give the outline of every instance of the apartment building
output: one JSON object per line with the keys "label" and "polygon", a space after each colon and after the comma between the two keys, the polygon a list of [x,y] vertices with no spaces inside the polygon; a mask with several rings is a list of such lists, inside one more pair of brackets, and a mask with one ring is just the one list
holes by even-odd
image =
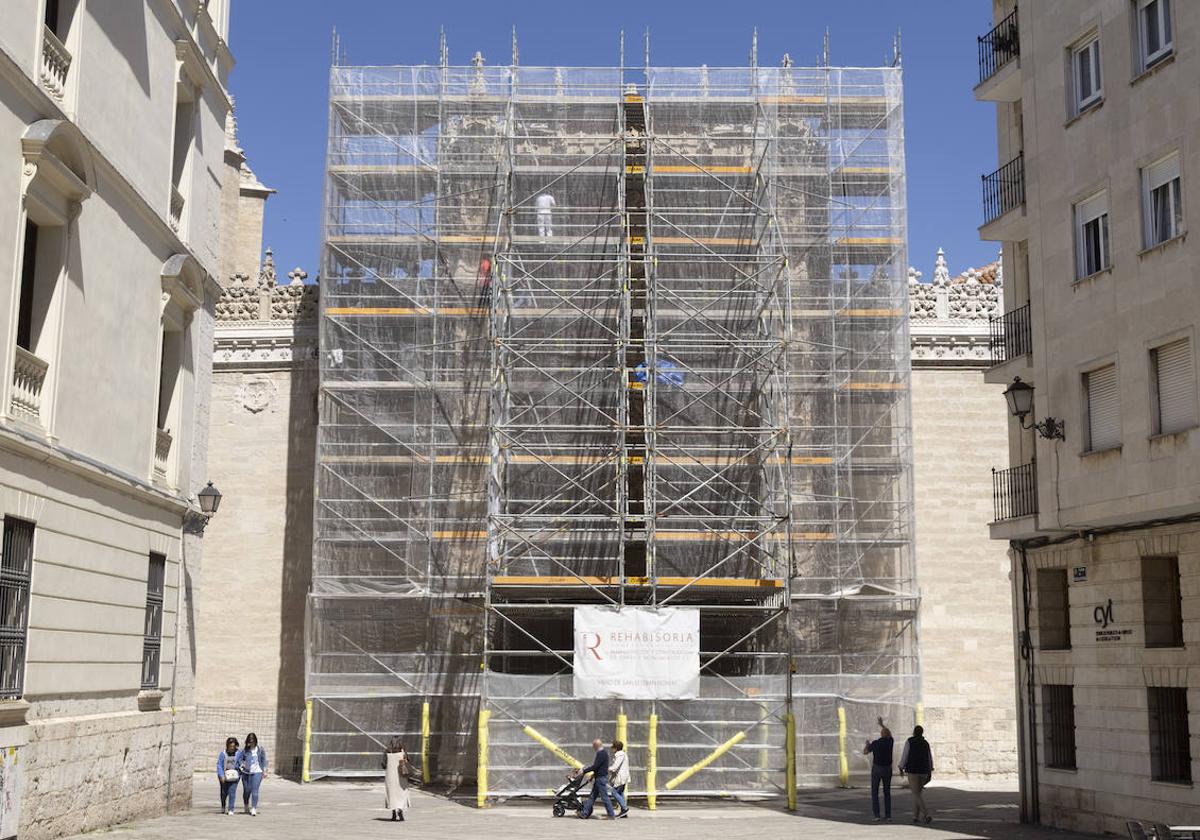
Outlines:
{"label": "apartment building", "polygon": [[11,0],[3,4],[0,46],[0,510],[3,520],[0,595],[0,837],[38,838],[72,834],[191,802],[190,742],[194,725],[192,591],[200,577],[200,501],[205,475],[214,304],[217,294],[224,128],[229,102],[228,0],[120,2],[77,0]]}
{"label": "apartment building", "polygon": [[1187,229],[1200,221],[1200,107],[1194,84],[1200,72],[1200,5],[1168,0],[1065,0],[1054,4],[999,0],[993,3],[994,28],[979,38],[978,100],[996,103],[998,169],[983,177],[984,239],[1004,243],[1005,313],[993,322],[995,356],[986,380],[1005,387],[1009,430],[1009,464],[995,465],[993,539],[1008,541],[1013,569],[1023,808],[1026,819],[1082,830],[1125,832],[1125,820],[1195,822],[1200,752],[1200,443],[1195,372],[1200,293],[1195,277],[1200,248]]}

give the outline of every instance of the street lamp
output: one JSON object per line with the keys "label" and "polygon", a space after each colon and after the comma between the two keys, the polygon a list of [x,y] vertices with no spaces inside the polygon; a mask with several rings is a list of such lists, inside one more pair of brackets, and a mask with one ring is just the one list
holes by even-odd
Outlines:
{"label": "street lamp", "polygon": [[1026,425],[1026,419],[1033,411],[1034,388],[1016,376],[1013,381],[1006,389],[1004,393],[1011,414],[1018,419],[1022,429],[1034,429],[1042,438],[1065,440],[1064,429],[1064,422],[1052,417],[1046,417],[1042,422],[1036,422]]}
{"label": "street lamp", "polygon": [[198,535],[202,533],[212,517],[218,510],[223,497],[219,490],[209,481],[206,486],[197,493],[196,500],[199,505],[199,511],[189,507],[184,516],[184,527],[185,533]]}
{"label": "street lamp", "polygon": [[214,487],[213,483],[210,480],[205,487],[199,492],[197,496],[201,511],[206,516],[212,516],[217,512],[222,499],[222,495],[218,489]]}

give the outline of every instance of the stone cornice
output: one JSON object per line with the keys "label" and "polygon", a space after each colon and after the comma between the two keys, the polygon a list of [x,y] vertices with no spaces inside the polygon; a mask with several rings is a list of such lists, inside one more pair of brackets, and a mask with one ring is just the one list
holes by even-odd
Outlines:
{"label": "stone cornice", "polygon": [[297,366],[316,360],[318,337],[315,323],[299,324],[292,322],[244,322],[235,324],[223,323],[216,328],[214,338],[214,370],[275,368]]}
{"label": "stone cornice", "polygon": [[980,271],[970,269],[955,278],[951,278],[943,253],[939,248],[932,282],[920,283],[921,273],[913,269],[909,270],[909,326],[912,365],[918,368],[940,367],[985,368],[991,365],[991,354],[989,345],[990,319],[1003,313],[1003,276],[999,262]]}

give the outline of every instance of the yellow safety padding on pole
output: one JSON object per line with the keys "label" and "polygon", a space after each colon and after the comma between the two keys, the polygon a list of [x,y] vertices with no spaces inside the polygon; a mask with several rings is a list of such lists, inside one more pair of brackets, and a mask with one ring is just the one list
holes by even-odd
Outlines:
{"label": "yellow safety padding on pole", "polygon": [[786,771],[785,776],[787,788],[787,808],[793,811],[797,808],[796,749],[796,735],[795,718],[793,713],[788,712],[786,719]]}
{"label": "yellow safety padding on pole", "polygon": [[548,738],[530,726],[526,725],[522,731],[531,738],[536,741],[552,753],[569,766],[576,768],[583,768],[583,763],[576,759]]}
{"label": "yellow safety padding on pole", "polygon": [[667,782],[665,786],[667,790],[672,790],[696,773],[706,767],[746,737],[746,731],[741,731],[722,744],[706,757]]}
{"label": "yellow safety padding on pole", "polygon": [[424,701],[422,708],[421,733],[421,751],[422,779],[425,784],[429,784],[431,780],[428,751],[430,739],[430,705],[428,701]]}
{"label": "yellow safety padding on pole", "polygon": [[839,762],[839,782],[841,787],[848,787],[849,775],[848,759],[846,748],[846,737],[847,735],[845,710],[843,706],[838,706],[837,710],[838,718],[838,740]]}
{"label": "yellow safety padding on pole", "polygon": [[302,767],[302,782],[306,783],[310,781],[311,749],[312,722],[313,716],[313,703],[311,699],[307,699],[305,703],[305,728],[303,752]]}
{"label": "yellow safety padding on pole", "polygon": [[616,724],[616,739],[624,744],[627,742],[627,716],[624,712],[618,713]]}
{"label": "yellow safety padding on pole", "polygon": [[656,807],[657,755],[657,728],[658,718],[657,714],[652,713],[649,718],[647,749],[646,789],[648,809],[654,811]]}
{"label": "yellow safety padding on pole", "polygon": [[481,709],[479,713],[478,730],[478,755],[477,778],[477,807],[481,808],[485,807],[488,787],[488,722],[491,714],[490,710]]}
{"label": "yellow safety padding on pole", "polygon": [[924,725],[923,704],[917,703],[915,706],[915,725],[922,726]]}

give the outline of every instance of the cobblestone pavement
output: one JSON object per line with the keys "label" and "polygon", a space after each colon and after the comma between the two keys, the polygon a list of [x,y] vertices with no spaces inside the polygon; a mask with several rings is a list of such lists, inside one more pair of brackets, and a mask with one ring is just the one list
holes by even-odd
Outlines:
{"label": "cobblestone pavement", "polygon": [[636,801],[628,819],[615,821],[552,817],[549,802],[509,802],[481,811],[466,800],[451,800],[417,791],[409,821],[393,824],[382,806],[382,785],[323,782],[305,786],[272,777],[263,784],[260,814],[253,818],[238,812],[233,818],[218,813],[216,781],[207,775],[196,777],[193,807],[189,813],[143,821],[82,836],[131,840],[237,840],[331,838],[346,840],[413,834],[427,840],[497,836],[528,840],[626,834],[645,840],[679,840],[684,836],[771,840],[790,838],[835,838],[841,840],[868,838],[925,838],[929,840],[958,840],[962,838],[1003,838],[1017,840],[1096,840],[1090,836],[1019,825],[1015,791],[968,789],[950,783],[928,787],[926,798],[936,817],[932,826],[912,826],[909,795],[901,789],[894,796],[894,824],[876,825],[870,817],[869,794],[866,790],[803,791],[797,813],[788,813],[776,802],[750,803],[665,801],[652,813]]}

